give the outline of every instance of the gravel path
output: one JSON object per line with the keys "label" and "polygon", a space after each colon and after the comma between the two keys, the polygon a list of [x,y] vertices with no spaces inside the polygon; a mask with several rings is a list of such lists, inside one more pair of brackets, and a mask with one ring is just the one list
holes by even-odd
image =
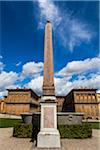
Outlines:
{"label": "gravel path", "polygon": [[17,119],[21,119],[21,116],[12,115],[8,114],[1,114],[0,112],[0,118],[4,118]]}
{"label": "gravel path", "polygon": [[[24,139],[26,138],[16,138],[12,137],[13,128],[0,128],[0,150],[39,150],[32,144],[34,143],[30,142],[30,139],[28,138]],[[61,140],[62,146],[61,150],[99,150],[100,148],[100,130],[93,130],[93,137],[90,139],[63,139]],[[43,148],[42,150],[44,150]]]}

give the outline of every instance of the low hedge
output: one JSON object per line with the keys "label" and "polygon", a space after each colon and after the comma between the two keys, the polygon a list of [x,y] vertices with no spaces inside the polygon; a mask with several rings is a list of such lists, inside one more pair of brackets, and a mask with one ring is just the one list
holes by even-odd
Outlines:
{"label": "low hedge", "polygon": [[80,125],[62,125],[58,126],[58,129],[60,133],[62,139],[63,138],[71,138],[69,139],[73,138],[80,139],[86,138],[90,138],[92,135],[92,130],[91,126],[87,123],[84,123]]}
{"label": "low hedge", "polygon": [[[58,129],[60,133],[61,138],[79,138],[81,139],[86,138],[90,138],[92,135],[92,130],[91,126],[87,123],[84,123],[80,125],[60,125],[59,124]],[[35,127],[35,128],[32,129],[32,125],[23,123],[19,123],[14,126],[13,135],[15,137],[32,138],[34,139],[35,136],[35,139],[39,131],[39,129]]]}
{"label": "low hedge", "polygon": [[31,138],[32,136],[32,125],[23,123],[19,123],[15,125],[13,129],[13,135],[14,137],[25,138]]}

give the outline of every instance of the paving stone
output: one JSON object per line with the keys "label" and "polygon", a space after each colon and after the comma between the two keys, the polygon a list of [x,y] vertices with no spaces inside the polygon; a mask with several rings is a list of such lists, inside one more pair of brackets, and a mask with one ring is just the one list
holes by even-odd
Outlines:
{"label": "paving stone", "polygon": [[93,136],[92,138],[84,139],[61,139],[61,145],[62,145],[61,149],[39,149],[35,146],[35,142],[34,144],[32,143],[30,138],[18,138],[12,137],[13,128],[0,128],[0,150],[99,150],[100,148],[100,130],[93,130]]}

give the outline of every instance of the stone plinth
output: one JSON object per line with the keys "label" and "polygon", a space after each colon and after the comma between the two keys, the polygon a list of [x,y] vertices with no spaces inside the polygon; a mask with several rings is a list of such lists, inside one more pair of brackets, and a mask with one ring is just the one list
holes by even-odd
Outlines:
{"label": "stone plinth", "polygon": [[59,112],[57,113],[58,125],[67,125],[67,124],[71,125],[74,124],[72,125],[77,124],[82,124],[82,120],[84,116],[84,113],[80,113],[79,111],[79,113],[73,112]]}
{"label": "stone plinth", "polygon": [[[37,146],[39,148],[60,148],[60,135],[58,130],[57,129],[57,117],[56,108],[56,104],[54,100],[52,100],[52,98],[54,99],[54,97],[51,96],[50,98],[50,96],[46,99],[48,99],[47,102],[44,96],[44,101],[45,102],[41,102],[41,126],[40,131],[38,135]],[[50,100],[51,98],[51,101],[48,100]],[[43,97],[42,100],[43,101]]]}

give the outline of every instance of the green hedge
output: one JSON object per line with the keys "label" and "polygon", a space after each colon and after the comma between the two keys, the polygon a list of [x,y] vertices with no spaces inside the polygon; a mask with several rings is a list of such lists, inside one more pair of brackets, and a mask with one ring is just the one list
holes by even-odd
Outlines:
{"label": "green hedge", "polygon": [[13,131],[13,135],[14,137],[27,138],[31,138],[32,136],[32,125],[23,123],[19,123],[15,125]]}
{"label": "green hedge", "polygon": [[78,138],[76,139],[90,138],[92,135],[92,130],[91,126],[87,123],[83,123],[85,124],[77,125],[60,125],[58,128],[62,139],[63,138]]}
{"label": "green hedge", "polygon": [[[58,126],[59,131],[61,136],[61,138],[79,138],[83,139],[84,138],[90,138],[92,135],[92,130],[91,126],[87,123],[83,123],[82,125],[62,125]],[[22,123],[18,123],[20,124],[16,124],[14,127],[13,134],[14,137],[24,137],[22,138],[30,137],[28,138],[34,137],[32,138],[36,137],[36,133],[37,134],[39,130],[37,128],[36,130],[36,126],[33,130],[32,132],[32,125]]]}

